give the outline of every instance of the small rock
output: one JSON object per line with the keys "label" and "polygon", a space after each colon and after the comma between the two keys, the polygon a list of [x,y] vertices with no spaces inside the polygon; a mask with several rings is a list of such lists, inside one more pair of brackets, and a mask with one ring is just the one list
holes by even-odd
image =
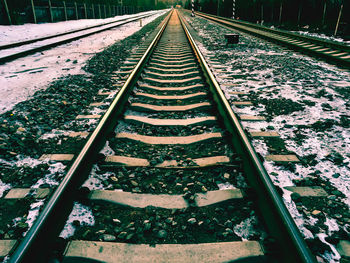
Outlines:
{"label": "small rock", "polygon": [[301,198],[300,194],[296,193],[292,193],[291,196],[292,200],[297,201],[299,201]]}
{"label": "small rock", "polygon": [[109,242],[117,240],[115,239],[117,238],[113,235],[109,234],[104,234],[103,237],[104,242],[105,241],[109,241]]}
{"label": "small rock", "polygon": [[115,182],[118,182],[118,178],[114,176],[111,176],[110,179]]}
{"label": "small rock", "polygon": [[190,218],[187,222],[192,225],[196,223],[197,222],[196,218]]}
{"label": "small rock", "polygon": [[165,221],[166,223],[171,224],[173,222],[173,218],[167,218]]}
{"label": "small rock", "polygon": [[163,239],[167,237],[167,231],[165,230],[159,230],[157,234],[157,237],[161,239]]}
{"label": "small rock", "polygon": [[22,127],[19,127],[17,130],[17,132],[22,132],[26,131],[26,129]]}
{"label": "small rock", "polygon": [[135,234],[133,233],[129,233],[131,234],[127,235],[126,240],[128,240],[132,239]]}
{"label": "small rock", "polygon": [[229,179],[230,178],[230,174],[229,173],[225,173],[224,176],[225,179]]}
{"label": "small rock", "polygon": [[125,228],[131,228],[135,226],[135,223],[134,222],[130,222],[128,226]]}
{"label": "small rock", "polygon": [[335,195],[331,195],[327,197],[329,198],[327,199],[332,200],[336,200],[337,197]]}
{"label": "small rock", "polygon": [[224,226],[228,227],[226,228],[231,228],[233,225],[232,221],[228,220],[224,223]]}
{"label": "small rock", "polygon": [[125,239],[127,235],[127,232],[121,232],[117,237],[120,239]]}
{"label": "small rock", "polygon": [[340,174],[338,173],[336,173],[331,176],[334,178],[336,178],[340,177]]}
{"label": "small rock", "polygon": [[113,218],[113,223],[117,225],[118,225],[122,222],[118,219],[116,217],[114,220]]}
{"label": "small rock", "polygon": [[333,195],[340,196],[342,195],[342,192],[338,191],[339,190],[335,190],[331,192]]}
{"label": "small rock", "polygon": [[134,186],[138,186],[138,183],[136,181],[132,180],[129,182]]}
{"label": "small rock", "polygon": [[226,232],[231,235],[234,233],[232,229],[228,228],[226,228],[225,231]]}
{"label": "small rock", "polygon": [[314,210],[310,213],[313,215],[317,215],[321,213],[322,212],[318,210]]}

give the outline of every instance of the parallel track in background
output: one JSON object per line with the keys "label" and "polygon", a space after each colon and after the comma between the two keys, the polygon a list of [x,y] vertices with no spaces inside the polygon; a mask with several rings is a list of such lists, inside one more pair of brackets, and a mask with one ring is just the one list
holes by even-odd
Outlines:
{"label": "parallel track in background", "polygon": [[350,67],[350,46],[332,41],[320,39],[315,37],[305,36],[287,31],[274,29],[259,25],[242,21],[216,16],[199,12],[194,13],[199,16],[215,22],[219,24],[235,30],[250,34],[287,47],[294,50],[313,56],[349,69]]}
{"label": "parallel track in background", "polygon": [[[109,209],[118,212],[119,206],[128,207],[132,210],[131,214],[139,213],[144,214],[156,207],[170,211],[178,209],[184,216],[189,215],[188,224],[199,232],[200,226],[196,219],[202,206],[206,209],[214,207],[218,223],[223,215],[240,214],[244,212],[231,209],[239,202],[253,203],[254,208],[266,227],[267,234],[276,240],[277,249],[266,252],[266,247],[257,240],[244,242],[226,239],[204,244],[198,243],[183,244],[177,241],[169,244],[159,243],[154,247],[131,242],[99,242],[95,240],[73,241],[69,242],[63,256],[63,262],[82,262],[90,260],[99,260],[105,262],[153,262],[177,260],[199,262],[227,261],[245,258],[249,260],[273,262],[315,262],[315,258],[311,253],[257,156],[241,126],[188,30],[186,23],[176,11],[172,11],[163,23],[149,46],[129,60],[123,74],[129,75],[124,84],[81,151],[74,159],[65,177],[45,206],[32,227],[11,256],[9,262],[45,262],[71,210],[74,201],[79,201],[79,189],[89,175],[92,166],[97,163],[109,171],[118,171],[137,179],[130,169],[139,169],[143,175],[152,170],[157,170],[158,176],[164,176],[160,181],[167,180],[167,176],[186,173],[201,174],[202,170],[209,169],[209,174],[217,169],[226,169],[232,172],[241,169],[254,193],[245,195],[245,189],[215,190],[190,190],[198,182],[194,176],[193,182],[187,184],[186,190],[183,194],[175,195],[165,190],[161,190],[157,193],[149,192],[142,188],[135,192],[125,191],[90,191],[87,199],[109,204]],[[101,158],[99,151],[108,142],[114,154]],[[124,122],[128,123],[127,127],[135,130],[131,133],[118,131],[119,125]],[[163,148],[174,153],[165,160],[158,157]],[[188,135],[173,136],[180,131]],[[103,229],[108,229],[112,226],[106,225]]]}
{"label": "parallel track in background", "polygon": [[98,33],[118,27],[153,15],[154,14],[147,14],[145,15],[139,15],[134,17],[123,19],[117,21],[105,23],[63,33],[40,38],[17,42],[0,46],[0,65],[11,61],[28,55],[37,52],[45,50],[82,38]]}

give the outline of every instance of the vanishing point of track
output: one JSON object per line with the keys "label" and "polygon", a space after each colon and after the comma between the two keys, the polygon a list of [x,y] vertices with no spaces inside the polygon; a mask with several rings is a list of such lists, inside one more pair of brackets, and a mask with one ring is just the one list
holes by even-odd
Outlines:
{"label": "vanishing point of track", "polygon": [[[141,190],[132,193],[125,191],[90,191],[85,198],[105,204],[109,204],[107,212],[127,207],[131,210],[130,214],[147,214],[149,210],[162,209],[162,213],[166,214],[170,211],[166,222],[176,229],[195,232],[206,231],[210,226],[209,222],[217,222],[218,227],[224,227],[220,220],[228,215],[230,219],[243,213],[237,203],[253,203],[252,207],[264,223],[265,230],[274,242],[272,248],[256,240],[242,242],[230,237],[230,231],[208,243],[193,242],[181,243],[182,234],[171,232],[177,238],[170,242],[160,242],[167,238],[166,233],[160,229],[156,234],[160,241],[151,246],[132,242],[134,235],[118,231],[116,235],[118,242],[101,242],[97,240],[73,240],[68,243],[63,256],[63,262],[84,262],[84,260],[97,260],[105,262],[172,262],[203,262],[232,261],[243,258],[254,260],[249,262],[302,262],[315,262],[314,258],[307,247],[303,239],[246,136],[236,116],[230,107],[186,27],[186,23],[174,9],[159,27],[150,45],[139,52],[129,61],[125,74],[130,74],[95,130],[90,136],[80,153],[72,158],[73,162],[65,177],[45,206],[32,227],[11,256],[10,262],[45,262],[50,255],[54,241],[62,229],[75,201],[81,198],[81,186],[88,176],[93,165],[97,163],[111,171],[128,174],[128,169],[136,169],[144,176],[151,171],[157,170],[157,176],[165,176],[160,180],[168,180],[168,177],[191,175],[200,176],[204,169],[214,172],[216,168],[227,171],[241,169],[252,190],[247,191],[243,189],[209,190],[203,184],[198,192],[194,182],[184,185],[180,195],[169,194],[159,191],[160,195]],[[122,121],[135,126],[137,132],[131,133],[115,130]],[[102,157],[99,151],[107,141],[115,154]],[[145,236],[153,234],[147,232],[153,223],[162,228],[163,222],[144,221]],[[179,212],[186,221],[187,226],[179,226],[174,219]],[[214,210],[215,218],[200,219],[203,208],[210,217],[211,206]],[[165,159],[156,154],[163,149],[172,153]],[[179,130],[187,136],[174,136]],[[121,224],[120,220],[114,219],[114,224]],[[153,131],[158,131],[163,136],[157,136]],[[131,229],[135,222],[128,222]],[[134,229],[135,233],[139,235],[139,229]],[[48,155],[51,159],[56,155]]]}

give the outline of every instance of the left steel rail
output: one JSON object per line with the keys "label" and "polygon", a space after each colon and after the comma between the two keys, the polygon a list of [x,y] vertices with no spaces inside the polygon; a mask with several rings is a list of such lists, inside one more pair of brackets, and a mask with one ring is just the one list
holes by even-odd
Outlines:
{"label": "left steel rail", "polygon": [[162,23],[161,27],[144,54],[137,64],[121,89],[114,99],[107,111],[75,160],[64,178],[51,197],[26,235],[16,248],[14,252],[10,257],[9,263],[30,262],[47,262],[47,255],[51,250],[52,244],[59,234],[65,223],[65,220],[69,214],[73,205],[74,196],[78,195],[78,190],[81,184],[87,177],[93,162],[97,157],[100,150],[104,143],[106,138],[112,131],[117,122],[119,116],[122,112],[132,88],[136,82],[160,38],[166,26],[173,11],[171,11]]}

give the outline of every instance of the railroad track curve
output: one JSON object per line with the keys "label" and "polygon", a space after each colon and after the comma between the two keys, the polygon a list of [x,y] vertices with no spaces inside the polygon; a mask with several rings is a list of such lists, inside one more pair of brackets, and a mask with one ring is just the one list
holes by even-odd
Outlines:
{"label": "railroad track curve", "polygon": [[[23,240],[13,246],[14,251],[9,258],[8,262],[47,262],[49,258],[60,262],[315,262],[315,257],[310,252],[245,134],[187,29],[186,24],[176,10],[172,11],[156,31],[150,44],[141,48],[127,61],[123,71],[117,73],[125,82],[104,115],[78,115],[79,119],[100,118],[96,129],[91,133],[79,154],[64,152],[48,153],[42,157],[54,161],[71,161],[69,170],[60,184],[50,198]],[[78,202],[84,203],[94,216],[94,224],[80,224],[75,221],[76,233],[63,241],[58,238],[73,207]],[[96,180],[97,173],[101,175],[107,188],[89,188],[89,184]]]}
{"label": "railroad track curve", "polygon": [[306,36],[282,30],[278,30],[255,24],[237,20],[230,19],[200,12],[195,12],[195,14],[202,17],[215,22],[228,28],[236,30],[253,35],[257,37],[262,38],[287,47],[294,50],[319,58],[346,68],[350,68],[350,46],[345,44],[339,43],[333,41],[325,40],[314,37]]}

